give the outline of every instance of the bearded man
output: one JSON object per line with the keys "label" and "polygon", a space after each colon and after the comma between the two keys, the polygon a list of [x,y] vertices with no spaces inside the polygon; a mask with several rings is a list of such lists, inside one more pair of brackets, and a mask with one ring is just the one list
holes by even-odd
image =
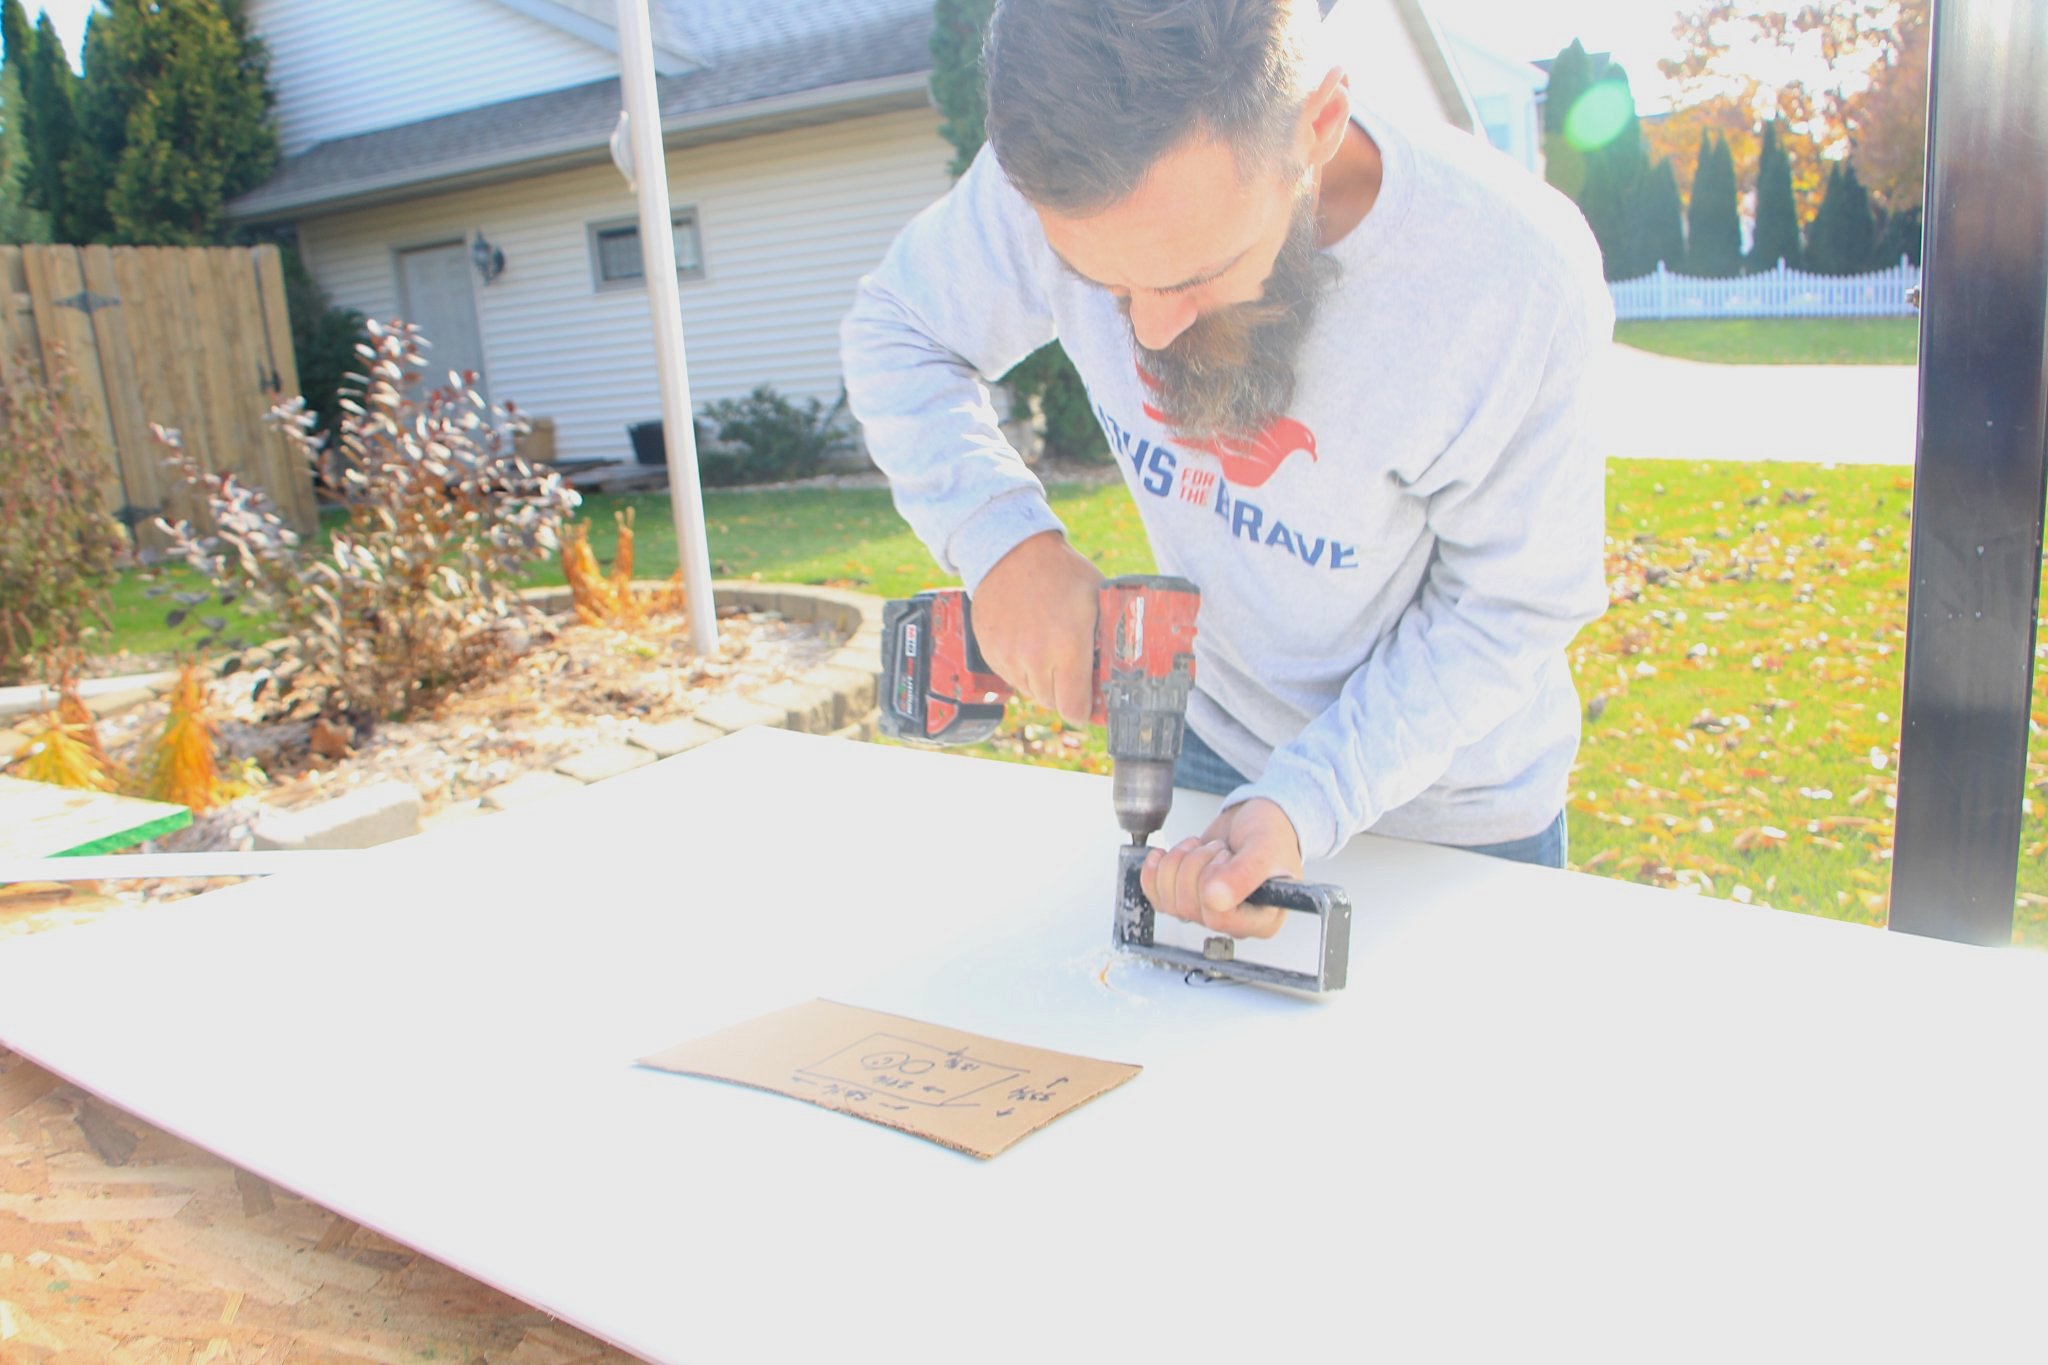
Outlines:
{"label": "bearded man", "polygon": [[985,382],[1056,337],[1073,361],[1143,519],[1159,568],[1201,588],[1196,679],[1177,785],[1225,794],[1225,808],[1204,835],[1152,856],[1144,886],[1157,908],[1235,936],[1271,934],[1282,912],[1242,907],[1251,890],[1368,830],[1553,866],[1565,863],[1564,807],[1581,714],[1564,651],[1577,631],[1603,611],[1603,461],[1585,443],[1589,366],[1611,337],[1613,316],[1596,243],[1572,203],[1471,136],[1446,127],[1404,127],[1365,108],[1342,66],[1321,58],[1315,0],[998,0],[984,52],[989,143],[949,194],[910,224],[862,287],[841,332],[848,397],[904,517],[970,594],[984,656],[1009,683],[1079,725],[1088,714],[1098,570],[1067,543],[1040,485],[1001,433]]}

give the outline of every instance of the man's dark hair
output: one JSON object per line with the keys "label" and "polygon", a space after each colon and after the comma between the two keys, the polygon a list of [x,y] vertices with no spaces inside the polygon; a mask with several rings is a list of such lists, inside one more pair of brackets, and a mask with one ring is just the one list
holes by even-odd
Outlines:
{"label": "man's dark hair", "polygon": [[1198,130],[1229,144],[1244,172],[1265,163],[1284,147],[1303,99],[1295,6],[1308,0],[997,0],[984,52],[990,141],[1006,175],[1029,201],[1057,212],[1083,214],[1106,208],[1130,194],[1157,160]]}

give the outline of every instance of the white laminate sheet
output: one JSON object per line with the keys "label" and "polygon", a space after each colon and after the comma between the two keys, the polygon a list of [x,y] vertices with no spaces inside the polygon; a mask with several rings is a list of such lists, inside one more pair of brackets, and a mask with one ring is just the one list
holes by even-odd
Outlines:
{"label": "white laminate sheet", "polygon": [[[1211,984],[1112,957],[1107,947],[1117,835],[1103,778],[763,731],[744,733],[558,800],[166,908],[0,944],[0,1041],[164,1128],[655,1361],[1168,1359],[2037,1360],[2048,1353],[2048,1195],[2035,1153],[2048,1115],[2048,959],[1975,949],[1367,837],[1309,874],[1347,886],[1357,906],[1349,990],[1324,1000]],[[987,1163],[771,1094],[634,1067],[635,1057],[818,996],[1144,1068],[1143,1074]],[[1183,794],[1166,838],[1202,827],[1216,799]]]}

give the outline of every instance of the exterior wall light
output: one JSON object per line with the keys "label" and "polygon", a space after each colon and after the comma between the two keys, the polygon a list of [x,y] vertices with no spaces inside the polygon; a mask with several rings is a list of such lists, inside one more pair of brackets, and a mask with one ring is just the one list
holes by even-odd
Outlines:
{"label": "exterior wall light", "polygon": [[503,251],[489,242],[479,228],[470,245],[471,260],[485,285],[491,284],[505,269],[505,257]]}

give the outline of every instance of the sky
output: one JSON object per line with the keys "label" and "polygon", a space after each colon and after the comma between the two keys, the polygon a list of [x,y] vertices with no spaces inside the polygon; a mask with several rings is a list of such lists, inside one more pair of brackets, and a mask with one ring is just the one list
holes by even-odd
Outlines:
{"label": "sky", "polygon": [[1608,51],[1627,71],[1639,108],[1646,112],[1667,108],[1671,93],[1657,71],[1657,60],[1678,55],[1673,32],[1679,0],[1423,0],[1441,27],[1457,32],[1500,54],[1528,61],[1551,57],[1577,37],[1590,52]]}
{"label": "sky", "polygon": [[[1611,51],[1627,70],[1643,111],[1665,108],[1667,101],[1655,68],[1658,58],[1674,54],[1673,16],[1679,6],[1676,0],[1423,0],[1440,25],[1476,39],[1502,55],[1527,60],[1552,56],[1577,36],[1590,51]],[[46,9],[76,63],[86,19],[96,0],[26,0],[31,17]]]}
{"label": "sky", "polygon": [[24,0],[31,25],[35,24],[41,12],[48,13],[70,56],[74,67],[78,66],[78,55],[88,14],[97,0]]}

